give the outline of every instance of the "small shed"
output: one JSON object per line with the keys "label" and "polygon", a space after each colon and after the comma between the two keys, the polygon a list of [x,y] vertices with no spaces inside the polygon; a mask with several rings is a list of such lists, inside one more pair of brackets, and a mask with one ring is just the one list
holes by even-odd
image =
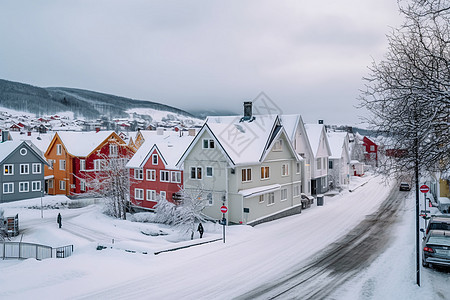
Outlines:
{"label": "small shed", "polygon": [[357,160],[351,160],[350,163],[350,174],[354,176],[363,176],[364,174],[364,163],[360,162]]}

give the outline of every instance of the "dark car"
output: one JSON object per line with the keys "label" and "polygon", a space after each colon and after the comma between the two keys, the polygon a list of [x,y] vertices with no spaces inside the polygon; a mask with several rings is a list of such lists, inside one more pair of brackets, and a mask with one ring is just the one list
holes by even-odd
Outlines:
{"label": "dark car", "polygon": [[449,231],[449,236],[450,234],[450,216],[440,215],[436,215],[438,216],[433,216],[430,220],[428,225],[426,229],[426,233],[427,235],[430,230],[444,230]]}
{"label": "dark car", "polygon": [[411,189],[410,185],[408,184],[410,183],[405,182],[401,182],[400,185],[399,190],[402,191],[410,191]]}
{"label": "dark car", "polygon": [[422,254],[422,264],[424,267],[441,266],[450,267],[450,231],[438,230],[430,230],[426,236],[422,244],[423,249]]}

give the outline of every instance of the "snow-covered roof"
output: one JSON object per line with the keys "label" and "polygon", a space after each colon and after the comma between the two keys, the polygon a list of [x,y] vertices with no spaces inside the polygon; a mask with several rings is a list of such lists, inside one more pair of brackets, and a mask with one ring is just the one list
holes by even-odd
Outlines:
{"label": "snow-covered roof", "polygon": [[[330,158],[333,159],[340,159],[341,157],[342,152],[345,145],[345,138],[346,140],[348,134],[345,132],[329,132],[327,135],[330,148],[331,152],[331,154]],[[348,149],[345,150],[348,151]]]}
{"label": "snow-covered roof", "polygon": [[295,135],[297,128],[298,124],[301,120],[301,116],[297,114],[293,115],[281,115],[280,118],[281,122],[287,133],[291,141],[295,140]]}
{"label": "snow-covered roof", "polygon": [[213,134],[235,165],[246,165],[259,163],[271,141],[270,138],[278,122],[278,117],[275,115],[256,115],[254,121],[246,121],[240,122],[241,116],[219,116],[208,117],[206,123]]}
{"label": "snow-covered roof", "polygon": [[10,141],[6,141],[2,143],[0,143],[0,163],[2,163],[12,152],[23,144],[24,144],[28,145],[35,154],[45,163],[45,159],[41,151],[34,145],[29,141],[16,140],[12,140]]}
{"label": "snow-covered roof", "polygon": [[145,164],[148,159],[150,154],[157,148],[160,154],[164,160],[166,164],[166,168],[171,169],[177,169],[175,165],[194,138],[194,136],[185,135],[181,136],[179,134],[173,134],[169,131],[166,132],[169,134],[159,135],[154,135],[146,139],[144,143],[133,156],[127,164],[127,168],[141,168]]}
{"label": "snow-covered roof", "polygon": [[57,133],[67,150],[71,155],[75,156],[86,157],[115,131],[104,131],[94,132],[96,131],[88,132],[63,132],[59,132]]}
{"label": "snow-covered roof", "polygon": [[30,141],[44,154],[52,140],[55,133],[53,132],[43,133],[33,132],[32,131],[30,136],[27,134],[21,134],[20,132],[16,132],[10,131],[9,133],[14,141]]}
{"label": "snow-covered roof", "polygon": [[324,124],[305,124],[304,126],[314,155],[316,155],[317,152],[319,147],[321,135],[324,128]]}

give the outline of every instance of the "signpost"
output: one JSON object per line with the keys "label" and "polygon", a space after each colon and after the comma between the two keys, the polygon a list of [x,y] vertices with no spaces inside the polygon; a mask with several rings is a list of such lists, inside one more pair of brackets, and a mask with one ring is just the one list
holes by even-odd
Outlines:
{"label": "signpost", "polygon": [[430,189],[429,188],[426,184],[424,184],[420,186],[420,190],[424,195],[424,206],[425,214],[424,219],[425,225],[425,229],[427,228],[427,224],[426,207],[427,207],[426,202],[426,193],[428,193]]}
{"label": "signpost", "polygon": [[220,211],[221,211],[223,215],[221,223],[222,223],[223,227],[223,243],[225,243],[225,231],[226,221],[225,214],[226,214],[228,210],[227,206],[223,205],[222,205],[220,209]]}

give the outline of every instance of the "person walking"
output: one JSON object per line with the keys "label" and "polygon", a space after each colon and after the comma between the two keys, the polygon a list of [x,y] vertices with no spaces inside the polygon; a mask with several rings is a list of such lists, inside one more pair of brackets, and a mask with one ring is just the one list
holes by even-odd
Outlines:
{"label": "person walking", "polygon": [[202,238],[204,231],[204,227],[203,229],[202,223],[199,223],[197,231],[199,231],[200,237],[201,238]]}
{"label": "person walking", "polygon": [[60,213],[58,213],[57,220],[58,225],[59,223],[59,228],[63,227],[62,226],[62,217]]}

